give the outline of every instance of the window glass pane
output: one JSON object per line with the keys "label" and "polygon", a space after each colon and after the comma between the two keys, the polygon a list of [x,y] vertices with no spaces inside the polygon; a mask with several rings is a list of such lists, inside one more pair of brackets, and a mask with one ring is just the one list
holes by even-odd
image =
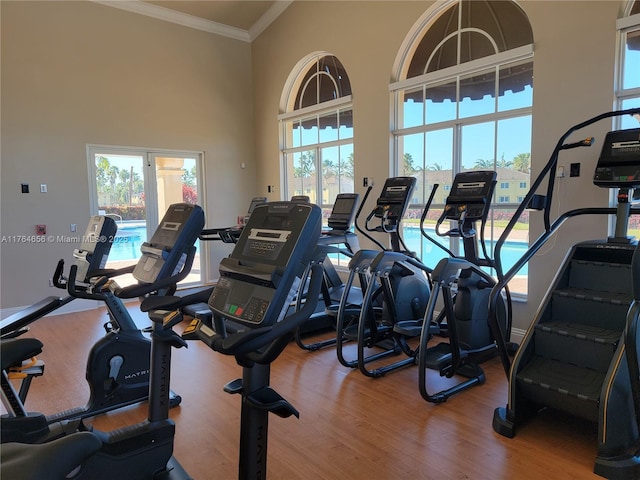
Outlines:
{"label": "window glass pane", "polygon": [[524,64],[502,66],[499,72],[499,88],[498,111],[506,111],[514,109],[532,106],[533,84],[533,62],[528,62]]}
{"label": "window glass pane", "polygon": [[640,30],[639,30],[626,33],[626,44],[624,54],[623,88],[626,89],[640,87]]}
{"label": "window glass pane", "polygon": [[418,171],[422,170],[424,165],[424,133],[416,133],[418,134],[405,135],[398,138],[399,144],[399,156],[401,160],[399,167],[399,176],[409,176]]}
{"label": "window glass pane", "polygon": [[353,110],[345,110],[343,111],[339,111],[338,115],[339,115],[340,126],[339,129],[339,138],[342,139],[353,138]]}
{"label": "window glass pane", "polygon": [[471,31],[469,32],[462,32],[460,35],[460,63],[464,63],[492,55],[498,53],[488,37],[478,32]]}
{"label": "window glass pane", "polygon": [[424,91],[423,87],[417,87],[419,88],[404,91],[404,93],[397,93],[400,97],[404,96],[402,107],[399,112],[398,125],[399,128],[406,128],[421,125],[423,125],[424,119]]}
{"label": "window glass pane", "polygon": [[319,131],[319,141],[324,142],[333,141],[338,139],[338,131],[337,127],[338,123],[338,115],[336,111],[332,113],[326,114],[320,116],[319,119],[320,130]]}
{"label": "window glass pane", "polygon": [[288,163],[291,167],[291,175],[288,176],[288,193],[289,197],[296,195],[309,195],[311,203],[316,203],[316,189],[315,184],[316,180],[315,153],[314,149],[303,152],[297,152],[286,156]]}
{"label": "window glass pane", "polygon": [[322,174],[322,196],[321,201],[322,205],[329,205],[334,203],[336,196],[339,192],[339,149],[336,145],[332,147],[325,147],[320,150]]}
{"label": "window glass pane", "polygon": [[[416,77],[426,73],[426,64],[432,53],[442,40],[457,30],[458,3],[453,6],[436,20],[426,32],[424,36],[418,45],[412,58],[407,73],[406,78]],[[432,61],[433,67],[428,71],[434,71],[446,65],[450,66],[455,65],[457,40],[454,38],[448,42],[446,51],[439,51],[435,57],[438,57],[438,61]],[[439,63],[443,56],[448,58],[441,63]]]}
{"label": "window glass pane", "polygon": [[461,128],[461,164],[463,170],[479,170],[494,169],[495,155],[494,145],[495,129],[495,122],[487,122],[482,124],[466,125]]}
{"label": "window glass pane", "polygon": [[[621,129],[640,128],[639,120],[633,117],[627,115],[621,118]],[[633,108],[640,107],[640,98],[633,99],[627,99],[622,102],[622,109],[628,109]]]}
{"label": "window glass pane", "polygon": [[431,57],[432,58],[427,57],[424,59],[424,63],[429,62],[422,71],[416,72],[416,76],[437,71],[458,65],[457,52],[458,41],[456,35],[448,39],[438,47]]}
{"label": "window glass pane", "polygon": [[301,137],[301,146],[317,144],[318,142],[318,118],[314,116],[308,119],[301,120],[300,139]]}
{"label": "window glass pane", "polygon": [[459,117],[462,118],[492,113],[495,112],[495,71],[488,71],[466,77],[461,77],[460,82],[460,90]]}
{"label": "window glass pane", "polygon": [[427,87],[426,94],[427,101],[426,110],[426,124],[431,124],[455,119],[457,106],[456,103],[456,81],[454,80],[447,83]]}
{"label": "window glass pane", "polygon": [[425,135],[421,133],[398,137],[398,153],[399,161],[398,176],[416,176],[418,181],[413,193],[413,198],[410,203],[423,203],[424,193],[424,183],[422,180],[422,172],[424,169],[424,141]]}
{"label": "window glass pane", "polygon": [[299,122],[287,121],[283,122],[284,128],[283,132],[284,136],[283,140],[285,148],[293,148],[297,147],[301,145],[301,130]]}
{"label": "window glass pane", "polygon": [[[494,198],[494,206],[504,203],[520,204],[530,188],[531,150],[531,116],[526,116],[502,120],[498,122],[498,142],[497,151],[500,158],[497,163],[498,181]],[[529,218],[527,211],[521,217],[510,234],[501,252],[502,267],[505,272],[511,268],[515,262],[524,252],[528,246]],[[498,237],[511,218],[517,206],[492,209],[492,214],[493,240]],[[514,291],[527,292],[526,268],[509,284]]]}
{"label": "window glass pane", "polygon": [[[286,125],[286,139],[285,139],[287,147],[298,147],[302,145],[302,126],[298,120],[294,122],[287,122]],[[288,129],[291,128],[291,131]]]}
{"label": "window glass pane", "polygon": [[354,158],[353,143],[339,146],[339,159],[340,159],[337,170],[339,179],[339,193],[349,193],[354,192],[355,183],[354,178]]}

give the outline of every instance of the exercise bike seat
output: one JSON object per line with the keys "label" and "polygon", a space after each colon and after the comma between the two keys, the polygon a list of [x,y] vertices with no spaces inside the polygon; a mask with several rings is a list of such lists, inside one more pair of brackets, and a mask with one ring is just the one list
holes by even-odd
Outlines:
{"label": "exercise bike seat", "polygon": [[0,452],[0,477],[15,480],[30,480],[37,479],[62,480],[85,460],[100,449],[102,442],[96,435],[90,432],[79,432],[46,443],[40,444],[7,443],[2,445]]}
{"label": "exercise bike seat", "polygon": [[15,338],[11,339],[3,339],[1,343],[0,355],[1,359],[1,367],[4,372],[14,365],[19,365],[25,360],[27,360],[42,352],[43,344],[38,339],[32,338]]}

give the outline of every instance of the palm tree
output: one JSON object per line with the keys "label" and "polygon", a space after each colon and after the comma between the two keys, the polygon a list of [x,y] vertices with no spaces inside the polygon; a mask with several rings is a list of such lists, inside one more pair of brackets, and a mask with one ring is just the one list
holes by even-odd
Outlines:
{"label": "palm tree", "polygon": [[503,154],[500,160],[497,164],[496,166],[498,167],[505,168],[511,168],[514,162],[505,160],[504,155],[505,154]]}
{"label": "palm tree", "polygon": [[474,164],[474,168],[481,169],[493,169],[494,167],[494,160],[492,159],[489,160],[485,159],[477,159]]}
{"label": "palm tree", "polygon": [[411,174],[422,170],[422,167],[418,166],[417,168],[414,164],[413,156],[409,153],[404,153],[403,157],[403,161],[404,173],[407,174]]}
{"label": "palm tree", "polygon": [[306,178],[312,176],[315,172],[315,152],[311,150],[301,153],[300,158],[299,166],[294,167],[294,178]]}
{"label": "palm tree", "polygon": [[520,153],[513,158],[512,164],[514,169],[520,172],[526,173],[530,173],[530,161],[531,153]]}

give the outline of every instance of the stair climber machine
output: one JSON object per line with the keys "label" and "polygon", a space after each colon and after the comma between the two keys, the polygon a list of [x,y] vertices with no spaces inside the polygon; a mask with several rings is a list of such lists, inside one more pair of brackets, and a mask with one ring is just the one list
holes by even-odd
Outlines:
{"label": "stair climber machine", "polygon": [[[317,245],[322,223],[321,209],[317,205],[288,202],[271,202],[256,207],[231,255],[220,263],[220,279],[208,302],[213,314],[213,328],[196,318],[183,333],[183,338],[201,340],[213,350],[226,355],[232,355],[243,368],[242,378],[231,382],[223,389],[228,393],[241,395],[241,417],[238,479],[266,479],[268,416],[270,412],[284,418],[294,415],[299,416],[298,411],[269,385],[271,364],[291,341],[295,331],[315,310],[323,278],[322,265],[318,261]],[[301,309],[289,314],[289,306],[298,291],[302,276],[312,262],[307,300]],[[229,334],[226,330],[228,320],[244,325],[244,330]],[[178,303],[168,304],[164,308],[176,308],[184,305],[184,299],[178,299]]]}
{"label": "stair climber machine", "polygon": [[[489,315],[488,303],[491,289],[498,281],[485,270],[496,269],[496,263],[487,253],[484,231],[497,176],[496,171],[464,171],[456,175],[442,213],[436,222],[435,231],[438,236],[461,239],[464,252],[464,256],[457,256],[430,236],[424,228],[424,221],[438,186],[434,187],[421,219],[421,231],[424,237],[445,251],[449,255],[438,262],[431,275],[433,288],[426,310],[418,349],[419,389],[422,397],[428,402],[442,403],[451,396],[472,386],[485,383],[485,375],[479,363],[495,356],[497,351],[488,323]],[[464,381],[435,394],[430,394],[427,389],[427,369],[439,371],[441,376],[452,378],[455,374],[466,377]],[[510,295],[507,287],[505,296],[507,304],[499,302],[499,319],[503,331],[510,332]],[[435,335],[447,336],[450,340],[430,347],[428,342]],[[435,315],[436,305],[440,298],[444,308],[439,317]],[[445,222],[454,227],[441,232],[441,227]],[[478,254],[479,243],[484,254],[481,258]],[[479,234],[475,224],[480,223]]]}
{"label": "stair climber machine", "polygon": [[[35,444],[11,442],[3,444],[0,450],[0,477],[16,480],[46,479],[51,480],[111,480],[119,478],[130,480],[193,480],[173,456],[175,424],[169,417],[169,398],[172,348],[188,347],[186,343],[172,328],[183,320],[182,315],[178,311],[150,310],[160,297],[151,296],[142,301],[141,310],[148,311],[152,324],[149,369],[149,389],[148,416],[144,421],[112,431],[79,431],[42,443]],[[188,273],[196,247],[192,245],[184,265]]]}
{"label": "stair climber machine", "polygon": [[[83,428],[82,419],[128,405],[147,400],[149,394],[151,342],[136,325],[121,299],[141,297],[153,298],[174,293],[178,282],[187,276],[191,268],[196,250],[195,242],[204,225],[204,214],[200,206],[182,203],[170,206],[150,240],[141,246],[142,255],[135,265],[121,269],[96,270],[90,282],[82,285],[77,281],[77,264],[71,267],[67,284],[71,296],[102,301],[106,304],[111,320],[105,327],[108,333],[91,348],[87,363],[86,376],[90,389],[90,397],[86,405],[49,416],[38,413],[28,413],[19,397],[8,388],[3,394],[7,399],[9,414],[1,418],[2,442],[18,442],[41,443]],[[118,285],[118,276],[131,272],[138,283],[124,287]],[[170,391],[170,406],[180,404],[181,398]],[[15,363],[21,359],[14,358]]]}
{"label": "stair climber machine", "polygon": [[[640,257],[637,240],[626,236],[630,214],[640,214],[640,209],[630,206],[640,187],[640,128],[609,132],[605,138],[595,171],[594,182],[597,186],[617,189],[618,208],[583,208],[565,212],[551,223],[550,216],[551,199],[559,151],[592,144],[592,138],[572,143],[565,143],[570,134],[603,119],[629,114],[640,114],[640,108],[602,114],[569,129],[560,139],[551,157],[496,244],[495,259],[514,225],[528,204],[543,209],[545,231],[494,287],[490,299],[490,322],[509,383],[507,407],[496,409],[493,420],[493,430],[509,438],[515,436],[516,428],[537,412],[548,409],[566,413],[598,426],[598,445],[594,473],[614,480],[640,478],[640,381],[638,365],[638,350],[640,343],[638,304],[640,297]],[[573,246],[567,254],[524,337],[519,349],[511,362],[494,315],[496,302],[504,286],[533,256],[567,219],[580,215],[615,215],[615,236],[606,239],[581,242]],[[547,198],[536,196],[536,191],[548,174]]]}
{"label": "stair climber machine", "polygon": [[[431,289],[429,277],[431,270],[414,257],[406,248],[401,235],[401,222],[411,197],[416,181],[415,177],[393,177],[386,180],[376,206],[368,216],[363,230],[356,220],[356,229],[380,247],[380,251],[374,250],[358,250],[349,263],[349,275],[337,312],[337,356],[342,365],[359,369],[365,376],[378,377],[407,365],[415,364],[417,352],[410,344],[411,339],[417,339],[420,335],[422,321]],[[361,305],[354,305],[348,300],[357,278],[364,296]],[[405,353],[406,358],[369,370],[367,363]],[[357,341],[357,359],[346,359],[344,344],[348,341]],[[383,246],[370,232],[379,232],[389,235],[390,248]],[[369,186],[358,213],[357,220],[371,190]]]}
{"label": "stair climber machine", "polygon": [[[357,235],[352,229],[354,217],[358,206],[359,193],[340,193],[336,197],[332,210],[327,220],[327,229],[323,228],[318,243],[318,253],[326,257],[322,263],[324,272],[324,277],[318,309],[311,316],[307,322],[296,330],[295,341],[300,348],[310,351],[315,351],[327,346],[336,345],[336,336],[322,340],[311,340],[308,344],[302,339],[303,334],[308,335],[313,332],[331,330],[336,330],[336,316],[337,308],[343,293],[345,285],[328,255],[343,255],[350,259],[360,248]],[[349,302],[361,304],[362,300],[362,294],[353,290]],[[299,309],[307,297],[301,289],[302,294],[297,295],[295,308]],[[310,267],[302,280],[302,287],[306,288],[307,278],[310,271]]]}
{"label": "stair climber machine", "polygon": [[[79,273],[76,278],[78,282],[83,283],[87,282],[90,272],[104,268],[117,230],[117,225],[112,218],[96,215],[91,218],[82,240],[80,247],[74,250],[73,254]],[[45,365],[43,361],[34,357],[41,352],[41,347],[39,351],[23,358],[19,358],[13,363],[6,364],[7,369],[3,368],[2,389],[2,400],[5,404],[17,395],[21,402],[25,402],[33,378],[43,375]],[[0,336],[3,350],[8,339],[13,339],[28,331],[28,325],[60,308],[73,300],[73,296],[66,297],[50,296],[0,321]],[[54,285],[66,290],[66,281],[62,276],[64,265],[64,260],[60,260],[56,268],[53,279]],[[20,380],[20,391],[16,394],[8,380]],[[9,406],[6,411],[13,412],[13,407]],[[11,342],[17,344],[23,342]]]}

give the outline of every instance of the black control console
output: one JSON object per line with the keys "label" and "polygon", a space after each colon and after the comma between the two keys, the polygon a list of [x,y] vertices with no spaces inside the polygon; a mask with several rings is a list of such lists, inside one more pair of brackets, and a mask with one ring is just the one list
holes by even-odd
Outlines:
{"label": "black control console", "polygon": [[640,128],[609,132],[606,136],[603,145],[602,151],[597,164],[594,176],[594,184],[598,186],[609,188],[620,188],[635,187],[640,185]]}

